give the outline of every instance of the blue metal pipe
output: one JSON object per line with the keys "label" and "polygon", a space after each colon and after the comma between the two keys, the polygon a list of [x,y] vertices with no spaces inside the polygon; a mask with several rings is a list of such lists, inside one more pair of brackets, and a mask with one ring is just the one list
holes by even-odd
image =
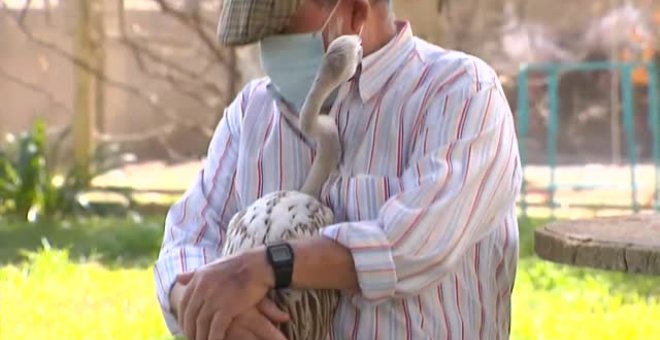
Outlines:
{"label": "blue metal pipe", "polygon": [[[653,137],[653,159],[655,167],[655,210],[660,212],[660,100],[657,95],[660,86],[658,78],[658,67],[655,63],[635,62],[622,63],[602,62],[591,62],[589,63],[544,63],[523,65],[518,75],[518,127],[519,145],[524,176],[527,161],[526,138],[528,137],[530,116],[529,109],[529,72],[536,71],[548,72],[548,91],[550,116],[548,130],[548,158],[551,173],[550,184],[547,189],[550,193],[551,204],[554,218],[555,192],[558,186],[555,177],[557,157],[557,138],[559,127],[559,73],[569,71],[589,71],[618,69],[622,74],[622,79],[620,84],[623,103],[623,119],[625,136],[628,147],[631,174],[632,206],[635,212],[639,212],[640,206],[637,198],[638,194],[638,185],[636,177],[637,159],[634,120],[634,89],[632,79],[632,73],[634,68],[642,66],[649,70],[649,82],[648,86],[649,104],[649,124]],[[524,180],[521,190],[521,206],[524,216],[527,217],[527,209],[529,205],[527,201],[528,188]]]}
{"label": "blue metal pipe", "polygon": [[528,69],[522,68],[518,75],[518,102],[517,106],[518,110],[518,130],[519,150],[523,171],[523,180],[521,188],[521,209],[524,218],[527,218],[528,214],[527,205],[527,187],[525,175],[526,153],[526,140],[529,128],[528,97]]}
{"label": "blue metal pipe", "polygon": [[556,186],[557,140],[559,125],[559,71],[557,67],[553,67],[548,70],[548,84],[549,106],[549,124],[547,138],[548,151],[550,170],[550,188],[551,218],[555,219],[555,200]]}
{"label": "blue metal pipe", "polygon": [[658,71],[657,64],[654,62],[648,65],[647,70],[649,75],[648,94],[648,114],[649,124],[652,134],[652,145],[653,160],[655,167],[655,179],[654,206],[656,211],[660,211],[660,144],[658,127],[659,129],[658,111],[659,107],[658,96]]}
{"label": "blue metal pipe", "polygon": [[622,79],[621,86],[623,106],[623,119],[625,135],[628,148],[629,160],[630,161],[632,197],[631,197],[633,209],[635,213],[639,212],[639,206],[637,198],[637,183],[636,179],[637,151],[634,124],[634,95],[632,77],[633,68],[631,64],[622,65]]}

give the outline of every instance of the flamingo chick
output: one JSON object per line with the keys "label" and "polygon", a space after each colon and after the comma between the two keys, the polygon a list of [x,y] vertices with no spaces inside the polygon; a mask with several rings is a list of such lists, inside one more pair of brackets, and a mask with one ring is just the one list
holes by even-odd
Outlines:
{"label": "flamingo chick", "polygon": [[[337,127],[333,118],[319,114],[322,104],[337,87],[346,82],[354,75],[362,57],[361,40],[356,36],[341,36],[333,41],[328,48],[320,68],[300,112],[299,127],[304,134],[315,140],[317,152],[303,186],[299,191],[279,191],[267,194],[233,216],[228,226],[225,244],[222,253],[223,257],[257,246],[279,241],[308,238],[317,236],[322,228],[334,222],[334,216],[332,210],[320,202],[318,197],[324,184],[331,172],[336,170],[341,156],[341,148]],[[289,314],[291,321],[279,326],[288,340],[325,340],[332,325],[332,319],[340,297],[339,290],[290,290],[272,291],[269,296],[283,310]]]}

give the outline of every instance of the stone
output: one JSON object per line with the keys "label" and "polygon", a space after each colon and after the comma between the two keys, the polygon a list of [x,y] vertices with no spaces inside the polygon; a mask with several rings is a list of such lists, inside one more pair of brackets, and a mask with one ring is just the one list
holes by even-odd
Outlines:
{"label": "stone", "polygon": [[660,215],[631,215],[555,222],[535,230],[535,251],[539,257],[546,260],[564,264],[623,272],[660,275]]}

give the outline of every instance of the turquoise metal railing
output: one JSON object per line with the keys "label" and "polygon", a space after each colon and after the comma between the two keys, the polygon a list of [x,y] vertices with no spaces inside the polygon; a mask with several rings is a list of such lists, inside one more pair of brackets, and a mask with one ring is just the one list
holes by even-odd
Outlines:
{"label": "turquoise metal railing", "polygon": [[[633,212],[639,212],[640,206],[637,196],[638,190],[638,185],[636,177],[636,170],[638,162],[635,150],[634,103],[634,87],[632,78],[633,70],[641,66],[646,68],[649,74],[648,91],[649,104],[648,109],[648,122],[652,135],[652,155],[655,172],[654,210],[660,210],[659,190],[660,184],[660,138],[658,130],[659,118],[658,78],[657,80],[658,69],[656,63],[643,63],[639,62],[627,63],[591,62],[587,63],[557,63],[529,64],[522,67],[518,75],[518,134],[520,141],[520,151],[523,168],[525,168],[527,153],[525,140],[529,131],[529,73],[542,71],[548,75],[547,90],[549,106],[549,117],[547,130],[548,164],[550,168],[550,185],[544,189],[548,189],[552,216],[554,219],[556,206],[555,195],[557,189],[556,178],[557,154],[557,138],[559,127],[559,77],[561,72],[576,71],[617,70],[621,76],[620,86],[623,110],[623,125],[628,151],[630,171],[631,199],[631,204]],[[528,203],[527,198],[527,185],[525,180],[521,192],[521,207],[523,216],[527,216]]]}

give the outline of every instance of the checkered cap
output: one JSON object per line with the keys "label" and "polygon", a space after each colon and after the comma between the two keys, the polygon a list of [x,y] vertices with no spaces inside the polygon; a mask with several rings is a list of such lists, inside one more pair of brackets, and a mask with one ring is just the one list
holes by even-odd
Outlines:
{"label": "checkered cap", "polygon": [[223,0],[223,4],[217,31],[219,41],[223,44],[231,46],[248,44],[253,43],[267,36],[277,33],[283,29],[289,19],[303,2],[305,0]]}

